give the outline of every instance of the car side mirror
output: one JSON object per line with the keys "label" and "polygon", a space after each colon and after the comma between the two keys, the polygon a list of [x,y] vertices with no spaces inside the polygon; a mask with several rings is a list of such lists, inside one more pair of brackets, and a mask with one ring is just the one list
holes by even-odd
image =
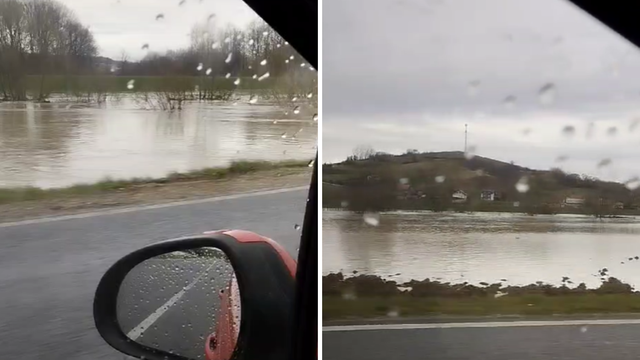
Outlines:
{"label": "car side mirror", "polygon": [[198,236],[170,240],[150,245],[130,253],[115,263],[102,277],[95,294],[93,311],[96,328],[107,343],[124,354],[147,360],[182,360],[279,359],[286,358],[291,348],[296,262],[278,243],[249,231],[214,231]]}

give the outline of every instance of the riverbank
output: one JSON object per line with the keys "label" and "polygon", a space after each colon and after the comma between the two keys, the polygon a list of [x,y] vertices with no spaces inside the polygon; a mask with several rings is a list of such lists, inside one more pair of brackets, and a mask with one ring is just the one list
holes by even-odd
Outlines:
{"label": "riverbank", "polygon": [[125,206],[144,205],[236,194],[253,191],[302,186],[309,186],[312,168],[308,167],[309,161],[292,160],[277,162],[251,161],[237,161],[225,168],[209,168],[183,173],[173,173],[161,178],[117,180],[108,179],[92,184],[83,184],[62,188],[47,189],[31,188],[0,188],[0,222],[14,221],[19,219],[70,214],[93,210]]}
{"label": "riverbank", "polygon": [[477,286],[466,283],[454,284],[427,280],[410,282],[401,284],[375,276],[363,275],[347,278],[340,273],[323,276],[323,320],[343,320],[389,318],[408,318],[450,316],[542,316],[640,313],[640,294],[630,286],[613,277],[606,278],[598,288],[588,290],[583,283],[572,288],[569,280],[564,280],[562,287],[539,283],[523,286],[504,286],[500,283]]}

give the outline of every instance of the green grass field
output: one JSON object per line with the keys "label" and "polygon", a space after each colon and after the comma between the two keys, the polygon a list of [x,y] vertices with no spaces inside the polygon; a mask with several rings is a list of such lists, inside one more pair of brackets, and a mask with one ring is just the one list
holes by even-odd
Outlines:
{"label": "green grass field", "polygon": [[536,295],[506,296],[499,298],[487,297],[439,298],[426,298],[405,296],[387,297],[369,297],[350,299],[346,299],[339,297],[323,296],[323,319],[330,320],[360,319],[394,317],[427,317],[444,315],[459,316],[521,315],[528,316],[557,315],[636,313],[640,313],[640,294],[585,294],[583,295],[562,295],[558,296]]}

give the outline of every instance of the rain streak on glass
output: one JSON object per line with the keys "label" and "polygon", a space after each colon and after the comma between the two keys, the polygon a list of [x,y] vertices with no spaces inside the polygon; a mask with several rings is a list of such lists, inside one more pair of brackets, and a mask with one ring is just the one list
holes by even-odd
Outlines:
{"label": "rain streak on glass", "polygon": [[545,105],[550,105],[554,103],[556,98],[556,86],[552,83],[547,83],[539,89],[538,94],[538,96],[540,104]]}

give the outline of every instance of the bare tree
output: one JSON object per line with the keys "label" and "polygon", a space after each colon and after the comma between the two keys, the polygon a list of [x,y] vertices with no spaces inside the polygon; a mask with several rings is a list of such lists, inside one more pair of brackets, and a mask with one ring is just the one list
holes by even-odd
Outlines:
{"label": "bare tree", "polygon": [[4,99],[22,100],[26,99],[24,56],[24,50],[26,18],[24,5],[18,0],[0,0],[0,89]]}
{"label": "bare tree", "polygon": [[367,145],[359,145],[354,149],[352,153],[353,155],[349,157],[349,160],[364,160],[368,159],[372,157],[377,153],[375,151],[371,146]]}

